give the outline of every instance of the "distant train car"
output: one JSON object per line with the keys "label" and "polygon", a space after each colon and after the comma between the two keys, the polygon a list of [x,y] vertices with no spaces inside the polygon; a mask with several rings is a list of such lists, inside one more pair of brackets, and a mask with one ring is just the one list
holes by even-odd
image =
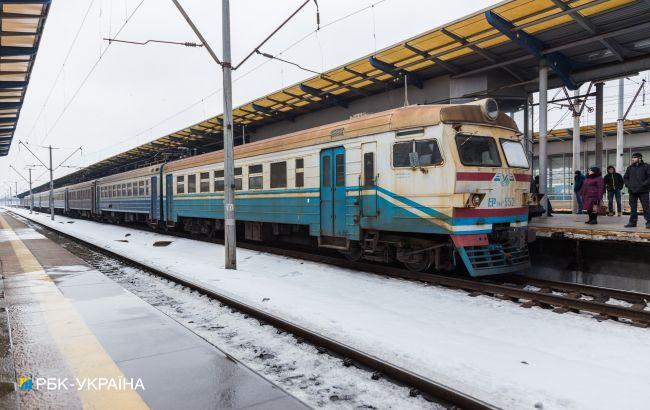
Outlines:
{"label": "distant train car", "polygon": [[[388,263],[398,260],[413,271],[450,269],[462,263],[472,277],[521,271],[529,267],[526,229],[529,206],[537,205],[538,197],[530,193],[531,170],[514,120],[499,111],[494,99],[469,104],[410,106],[360,117],[287,135],[238,146],[235,150],[235,216],[246,239],[259,241],[274,240],[308,243],[312,240],[322,247],[337,249],[351,259],[366,259]],[[91,212],[92,216],[113,222],[145,222],[165,228],[174,227],[191,233],[213,235],[223,230],[223,193],[225,188],[222,150],[115,175],[68,188],[66,212]],[[60,199],[55,190],[55,207]]]}

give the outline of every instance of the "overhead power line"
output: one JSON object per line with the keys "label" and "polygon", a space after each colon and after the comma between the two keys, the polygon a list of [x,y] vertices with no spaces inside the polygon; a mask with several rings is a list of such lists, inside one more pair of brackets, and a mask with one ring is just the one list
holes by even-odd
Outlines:
{"label": "overhead power line", "polygon": [[[57,118],[51,128],[41,140],[41,144],[49,137],[74,101],[89,79],[102,60],[104,56],[110,48],[111,44],[111,43],[103,50],[98,59],[93,65],[90,70],[86,75],[79,86],[73,94],[69,102],[64,106],[63,110]],[[126,26],[145,1],[146,0],[141,0],[119,29],[114,37],[118,36]]]}

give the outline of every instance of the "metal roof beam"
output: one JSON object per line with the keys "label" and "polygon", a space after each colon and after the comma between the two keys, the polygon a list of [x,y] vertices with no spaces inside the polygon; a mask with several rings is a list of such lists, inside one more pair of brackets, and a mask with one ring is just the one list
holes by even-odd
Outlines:
{"label": "metal roof beam", "polygon": [[325,102],[329,102],[331,101],[336,104],[344,108],[348,108],[348,104],[344,101],[339,98],[335,95],[325,91],[308,86],[304,84],[300,84],[300,89],[306,93],[322,99]]}
{"label": "metal roof beam", "polygon": [[[497,56],[490,52],[479,47],[475,44],[471,43],[467,40],[446,29],[442,27],[441,32],[455,41],[460,43],[463,45],[468,47],[492,63],[496,63],[499,59]],[[524,77],[516,71],[506,66],[503,66],[502,69],[506,71],[515,78],[520,81],[525,81]]]}
{"label": "metal roof beam", "polygon": [[460,72],[460,68],[457,67],[453,64],[440,59],[440,58],[434,56],[428,52],[417,48],[405,42],[403,45],[405,48],[421,56],[426,60],[432,61],[436,64],[444,68],[451,73],[456,74]]}
{"label": "metal roof beam", "polygon": [[[600,33],[596,26],[588,19],[576,11],[571,10],[571,6],[565,3],[561,0],[551,0],[555,5],[563,11],[567,11],[573,20],[587,31],[590,35],[598,35]],[[624,61],[624,56],[625,52],[621,46],[613,39],[601,39],[599,40],[620,62]]]}
{"label": "metal roof beam", "polygon": [[[24,88],[27,86],[28,82],[26,81],[0,81],[0,89],[17,88]],[[1,56],[1,52],[0,50],[0,54]]]}
{"label": "metal roof beam", "polygon": [[410,78],[411,83],[415,85],[419,90],[424,88],[423,81],[418,75],[377,59],[377,58],[371,56],[368,60],[374,68],[379,70],[396,78],[404,78],[408,80]]}
{"label": "metal roof beam", "polygon": [[486,20],[490,25],[509,38],[515,43],[526,50],[540,61],[546,59],[549,66],[561,80],[566,87],[571,90],[575,90],[579,87],[571,78],[570,73],[576,64],[570,59],[560,52],[555,52],[544,55],[543,51],[545,47],[544,43],[540,40],[524,31],[516,32],[512,30],[516,27],[511,23],[490,10],[485,12]]}
{"label": "metal roof beam", "polygon": [[[34,56],[37,51],[37,47],[20,47],[8,46],[4,46],[0,48],[0,56],[21,56],[25,55]],[[25,34],[28,35],[30,34]]]}

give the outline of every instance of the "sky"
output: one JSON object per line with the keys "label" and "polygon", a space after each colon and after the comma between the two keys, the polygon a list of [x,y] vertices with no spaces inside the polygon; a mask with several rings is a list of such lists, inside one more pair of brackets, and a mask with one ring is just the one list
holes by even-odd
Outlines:
{"label": "sky", "polygon": [[[163,40],[186,42],[199,42],[170,0],[54,0],[52,5],[10,153],[7,157],[0,158],[0,196],[17,180],[19,192],[27,190],[28,185],[10,166],[27,176],[27,166],[40,164],[18,141],[22,141],[45,162],[48,146],[52,144],[55,167],[70,155],[69,159],[55,171],[55,178],[193,124],[222,112],[221,71],[203,48],[192,48],[176,45],[151,44],[144,46],[107,42],[105,38],[117,38],[130,41]],[[468,0],[449,2],[410,0],[319,0],[322,29],[316,32],[316,9],[311,2],[261,49],[316,71],[324,71],[497,3],[493,0]],[[233,62],[239,61],[301,4],[302,0],[240,0],[231,2],[231,15]],[[283,63],[254,56],[234,74],[233,102],[235,106],[310,77],[312,74]],[[213,49],[221,56],[221,1],[180,0]],[[608,84],[605,89],[605,120],[616,119],[616,83]],[[47,170],[41,165],[33,171],[35,187],[48,181]],[[646,107],[640,105],[631,112],[631,117],[647,115]],[[629,81],[626,91],[630,100],[634,91],[638,77]],[[550,115],[549,126],[561,119],[565,109]]]}

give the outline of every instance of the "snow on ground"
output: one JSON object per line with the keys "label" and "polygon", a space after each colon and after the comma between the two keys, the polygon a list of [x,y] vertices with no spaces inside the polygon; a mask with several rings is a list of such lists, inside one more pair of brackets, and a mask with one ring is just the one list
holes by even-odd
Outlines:
{"label": "snow on ground", "polygon": [[19,239],[21,240],[42,239],[45,237],[32,229],[26,228],[11,230],[13,229],[0,229],[0,242],[14,241]]}
{"label": "snow on ground", "polygon": [[[242,249],[238,250],[238,271],[223,269],[223,246],[87,221],[58,217],[53,224],[45,214],[29,215],[28,211],[17,210],[20,214],[153,267],[202,281],[208,286],[396,364],[504,408],[647,409],[650,389],[647,371],[650,366],[650,330],[612,322],[598,322],[585,315],[569,313],[561,315],[540,308],[524,309],[511,302],[483,296],[472,298],[463,292],[351,271],[340,268]],[[168,247],[153,247],[153,242],[162,240],[173,241]]]}

